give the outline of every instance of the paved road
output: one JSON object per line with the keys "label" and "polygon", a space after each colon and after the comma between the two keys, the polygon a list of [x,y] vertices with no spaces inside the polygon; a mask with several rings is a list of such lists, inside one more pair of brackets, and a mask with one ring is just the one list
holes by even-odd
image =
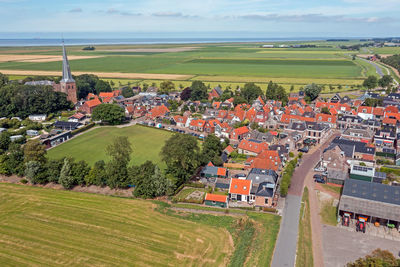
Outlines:
{"label": "paved road", "polygon": [[333,133],[330,137],[322,146],[316,149],[310,154],[304,156],[301,164],[295,171],[292,178],[292,182],[288,192],[288,194],[282,216],[282,220],[271,267],[275,267],[289,266],[291,267],[295,265],[297,246],[298,227],[301,202],[301,198],[303,190],[304,182],[308,172],[313,169],[320,159],[323,149],[326,148],[339,133]]}
{"label": "paved road", "polygon": [[377,64],[371,61],[367,60],[363,58],[359,58],[362,60],[370,64],[375,67],[377,74],[381,76],[381,78],[384,74],[382,70],[381,66],[380,66]]}

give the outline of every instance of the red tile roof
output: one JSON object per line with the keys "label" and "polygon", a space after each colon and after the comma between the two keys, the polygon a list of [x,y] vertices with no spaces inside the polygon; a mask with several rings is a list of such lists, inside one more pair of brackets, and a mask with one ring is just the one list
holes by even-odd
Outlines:
{"label": "red tile roof", "polygon": [[99,97],[102,98],[110,98],[114,97],[114,93],[112,92],[100,92]]}
{"label": "red tile roof", "polygon": [[229,193],[233,194],[248,195],[250,194],[251,186],[251,180],[244,180],[232,178],[231,181],[229,191]]}
{"label": "red tile roof", "polygon": [[386,112],[384,113],[398,113],[399,111],[397,107],[395,106],[387,106],[384,111]]}
{"label": "red tile roof", "polygon": [[315,122],[315,118],[305,117],[297,115],[283,114],[281,118],[281,122],[287,124],[289,124],[291,120],[307,121],[311,122]]}
{"label": "red tile roof", "polygon": [[101,104],[100,100],[97,98],[95,98],[95,99],[87,101],[85,103],[89,108],[97,106]]}
{"label": "red tile roof", "polygon": [[385,113],[385,117],[388,118],[392,118],[398,120],[396,121],[400,121],[400,113]]}
{"label": "red tile roof", "polygon": [[206,121],[201,119],[194,119],[190,122],[190,126],[198,127],[203,128],[205,125]]}
{"label": "red tile roof", "polygon": [[169,112],[169,109],[164,105],[160,105],[162,106],[157,106],[150,110],[150,111],[149,115],[153,118],[165,116],[165,114]]}
{"label": "red tile roof", "polygon": [[316,114],[316,118],[317,122],[321,122],[336,123],[336,118],[337,120],[336,116],[327,114],[319,113],[320,114]]}
{"label": "red tile roof", "polygon": [[223,203],[227,202],[227,197],[229,197],[225,195],[221,195],[206,193],[205,200],[208,201],[223,202]]}
{"label": "red tile roof", "polygon": [[272,150],[264,150],[256,157],[251,157],[247,159],[247,162],[250,163],[250,167],[252,168],[269,169],[277,171],[278,170],[281,163],[280,157],[279,156],[278,151]]}
{"label": "red tile roof", "polygon": [[225,177],[227,173],[227,172],[226,168],[218,168],[217,171],[217,175],[220,176]]}
{"label": "red tile roof", "polygon": [[188,118],[185,116],[183,116],[177,115],[173,117],[174,121],[177,123],[183,123],[185,124]]}
{"label": "red tile roof", "polygon": [[396,125],[397,121],[396,119],[392,119],[387,117],[383,119],[382,122],[384,124],[389,124]]}
{"label": "red tile roof", "polygon": [[259,154],[260,153],[264,150],[267,150],[268,148],[268,144],[265,142],[260,143],[256,142],[253,142],[249,140],[242,140],[239,145],[238,148],[244,150]]}
{"label": "red tile roof", "polygon": [[236,128],[233,132],[236,138],[238,136],[249,132],[249,130],[247,126],[241,126],[243,127]]}
{"label": "red tile roof", "polygon": [[229,154],[231,154],[234,150],[235,149],[231,146],[229,145],[223,150]]}

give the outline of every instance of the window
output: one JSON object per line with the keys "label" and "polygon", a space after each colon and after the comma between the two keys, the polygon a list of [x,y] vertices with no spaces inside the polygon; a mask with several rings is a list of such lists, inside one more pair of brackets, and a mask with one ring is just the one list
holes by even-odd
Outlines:
{"label": "window", "polygon": [[268,204],[268,198],[265,198],[265,204]]}

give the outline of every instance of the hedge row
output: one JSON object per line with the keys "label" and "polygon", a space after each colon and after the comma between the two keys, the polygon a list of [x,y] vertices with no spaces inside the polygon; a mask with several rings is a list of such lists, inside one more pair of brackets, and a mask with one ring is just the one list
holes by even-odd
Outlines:
{"label": "hedge row", "polygon": [[73,136],[85,131],[95,126],[95,123],[93,122],[87,125],[72,131],[71,133]]}
{"label": "hedge row", "polygon": [[292,176],[294,172],[295,168],[297,164],[298,159],[296,158],[295,158],[288,163],[283,172],[283,173],[280,186],[280,192],[281,196],[286,196],[288,192],[288,188],[290,187]]}

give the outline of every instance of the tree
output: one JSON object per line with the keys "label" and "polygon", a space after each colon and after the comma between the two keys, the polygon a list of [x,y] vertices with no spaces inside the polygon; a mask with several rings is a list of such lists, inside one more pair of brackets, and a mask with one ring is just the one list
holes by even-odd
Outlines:
{"label": "tree", "polygon": [[286,105],[288,101],[288,95],[284,87],[270,81],[267,87],[266,94],[266,98],[269,99],[274,100],[281,101],[283,105]]}
{"label": "tree", "polygon": [[369,76],[364,80],[363,85],[365,88],[370,89],[376,88],[378,83],[378,80],[376,76],[371,75]]}
{"label": "tree", "polygon": [[268,99],[272,99],[274,100],[276,96],[276,92],[277,84],[274,84],[271,80],[268,84],[266,91],[266,98]]}
{"label": "tree", "polygon": [[0,87],[0,117],[12,117],[16,116],[24,118],[32,114],[48,114],[73,108],[73,104],[67,100],[67,94],[60,92],[55,92],[51,86],[36,86],[15,84],[13,83],[2,87]]}
{"label": "tree", "polygon": [[130,88],[132,87],[126,87],[122,89],[122,96],[126,98],[130,98],[130,97],[134,96],[134,93],[132,89]]}
{"label": "tree", "polygon": [[247,103],[251,103],[252,102],[256,99],[263,94],[261,88],[253,83],[246,83],[241,91],[241,95],[245,100],[246,98]]}
{"label": "tree", "polygon": [[25,164],[25,177],[27,177],[31,183],[35,184],[38,183],[37,179],[37,175],[38,175],[41,169],[41,165],[39,162],[35,161],[30,161]]}
{"label": "tree", "polygon": [[11,142],[10,138],[11,134],[9,132],[5,131],[0,134],[0,155],[2,151],[4,151],[8,150],[9,145]]}
{"label": "tree", "polygon": [[101,94],[99,93],[102,92],[111,92],[112,90],[112,89],[109,83],[103,80],[98,79],[100,80],[97,81],[95,86],[97,95]]}
{"label": "tree", "polygon": [[131,144],[126,136],[119,136],[113,139],[115,140],[111,144],[106,147],[106,153],[111,157],[111,161],[107,163],[106,167],[107,181],[107,185],[113,188],[123,188],[127,186],[129,181],[128,180],[128,164],[130,160],[130,156],[132,152]]}
{"label": "tree", "polygon": [[247,100],[241,96],[235,96],[234,99],[233,103],[235,106],[239,104],[247,103]]}
{"label": "tree", "polygon": [[173,175],[177,180],[178,186],[183,183],[187,181],[199,165],[199,149],[197,141],[193,136],[187,135],[175,134],[166,141],[160,153],[162,160],[166,163],[167,167],[167,173]]}
{"label": "tree", "polygon": [[123,108],[118,105],[114,104],[101,104],[94,108],[92,115],[92,119],[96,121],[100,121],[108,123],[112,125],[114,125],[121,124],[125,119],[125,112]]}
{"label": "tree", "polygon": [[309,84],[304,87],[304,92],[306,96],[309,101],[312,101],[316,99],[321,91],[321,87],[314,83],[310,84]]}
{"label": "tree", "polygon": [[385,267],[400,266],[400,259],[396,259],[395,257],[390,251],[386,250],[382,250],[378,248],[378,249],[374,250],[371,254],[364,257],[365,258],[360,258],[355,261],[355,262],[346,264],[349,267],[361,267],[368,266]]}
{"label": "tree", "polygon": [[90,74],[83,74],[78,76],[74,77],[76,83],[78,99],[82,99],[86,98],[89,93],[97,93],[96,89],[96,85],[99,79],[96,75]]}
{"label": "tree", "polygon": [[172,82],[168,80],[169,81],[164,81],[160,83],[160,91],[158,91],[162,94],[167,94],[173,90],[175,89],[175,84]]}
{"label": "tree", "polygon": [[380,87],[385,88],[389,88],[390,90],[390,86],[393,80],[392,76],[388,75],[384,75],[379,79],[378,83]]}
{"label": "tree", "polygon": [[87,186],[89,185],[93,185],[102,186],[106,185],[107,180],[106,178],[106,174],[105,167],[106,165],[104,161],[102,160],[96,162],[89,172],[85,177],[85,182]]}
{"label": "tree", "polygon": [[291,85],[290,90],[291,92],[294,91],[294,85]]}
{"label": "tree", "polygon": [[7,84],[9,80],[8,78],[9,77],[1,73],[0,74],[0,87],[1,87]]}
{"label": "tree", "polygon": [[190,99],[191,97],[191,93],[192,91],[190,87],[185,88],[181,93],[180,96],[181,100],[186,101]]}
{"label": "tree", "polygon": [[321,109],[321,113],[326,114],[332,115],[331,114],[328,107],[324,107]]}
{"label": "tree", "polygon": [[384,105],[383,104],[383,99],[381,98],[375,99],[377,98],[368,98],[364,101],[363,105],[366,106],[375,107]]}
{"label": "tree", "polygon": [[25,170],[24,167],[24,155],[23,150],[22,150],[20,145],[16,143],[11,143],[8,149],[3,167],[5,167],[7,171],[8,172],[3,174],[9,174],[7,175],[14,174],[15,174],[19,176],[23,175]]}
{"label": "tree", "polygon": [[35,162],[44,163],[46,162],[46,153],[45,146],[41,144],[39,140],[38,139],[34,139],[29,141],[24,145],[24,162],[37,161]]}
{"label": "tree", "polygon": [[[222,152],[223,148],[219,138],[212,134],[209,134],[205,139],[202,146],[202,160],[204,164],[205,164],[216,159],[217,155],[218,159]],[[215,162],[212,163],[216,164]]]}
{"label": "tree", "polygon": [[233,92],[229,89],[225,89],[220,97],[220,100],[223,101],[224,101],[232,97],[233,97]]}
{"label": "tree", "polygon": [[58,182],[61,185],[66,189],[70,189],[74,186],[74,182],[75,184],[74,178],[71,174],[71,164],[69,159],[65,157],[63,166],[60,172],[60,174]]}
{"label": "tree", "polygon": [[203,82],[199,81],[193,81],[191,87],[191,100],[195,101],[200,100],[207,99],[208,97],[207,88],[205,84]]}
{"label": "tree", "polygon": [[152,198],[164,195],[168,190],[171,186],[170,182],[162,173],[159,168],[150,161],[146,161],[145,163],[139,166],[135,166],[131,168],[129,172],[132,179],[133,184],[135,185],[135,189],[133,193],[134,197]]}
{"label": "tree", "polygon": [[86,162],[82,160],[76,163],[74,162],[71,162],[71,176],[73,177],[74,183],[79,185],[83,185],[85,184],[85,180],[84,179],[88,174],[90,170],[90,168]]}
{"label": "tree", "polygon": [[62,159],[51,159],[47,161],[45,168],[47,172],[47,178],[49,182],[51,182],[58,183],[58,182],[60,175],[61,170],[64,164],[64,158]]}

